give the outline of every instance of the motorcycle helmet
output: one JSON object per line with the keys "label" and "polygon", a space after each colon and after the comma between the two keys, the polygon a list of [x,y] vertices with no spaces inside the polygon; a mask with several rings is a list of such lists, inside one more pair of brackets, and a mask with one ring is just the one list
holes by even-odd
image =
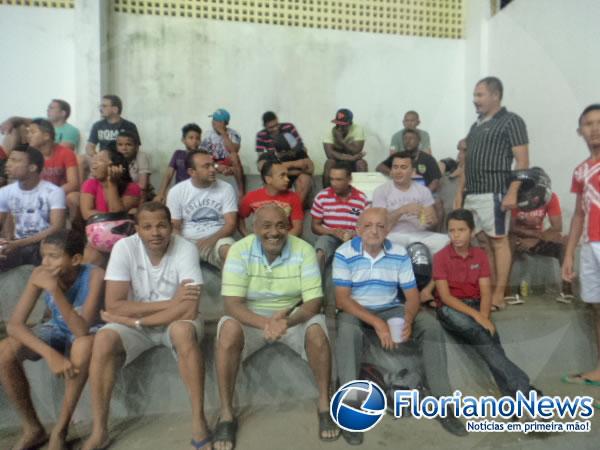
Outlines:
{"label": "motorcycle helmet", "polygon": [[543,207],[550,201],[552,193],[551,185],[551,181],[549,177],[543,169],[539,167],[533,167],[529,169],[516,170],[511,173],[510,181],[522,181],[517,196],[517,205],[520,210],[525,211],[531,211]]}
{"label": "motorcycle helmet", "polygon": [[131,235],[135,233],[135,224],[132,218],[125,212],[119,212],[117,213],[99,213],[92,216],[88,219],[86,227],[86,233],[89,244],[94,248],[105,253],[109,253],[116,242],[123,238]]}

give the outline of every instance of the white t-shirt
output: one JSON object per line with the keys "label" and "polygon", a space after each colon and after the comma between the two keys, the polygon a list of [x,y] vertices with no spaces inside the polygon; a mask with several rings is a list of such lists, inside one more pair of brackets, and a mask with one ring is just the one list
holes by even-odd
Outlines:
{"label": "white t-shirt", "polygon": [[167,205],[171,213],[172,218],[176,220],[182,220],[182,234],[187,240],[195,241],[210,236],[222,228],[225,224],[224,215],[238,210],[237,199],[234,188],[229,184],[218,179],[209,188],[198,188],[192,184],[192,180],[188,179],[175,185],[170,190],[167,197]]}
{"label": "white t-shirt", "polygon": [[137,233],[117,242],[113,248],[105,275],[105,281],[126,281],[130,282],[129,300],[151,302],[168,300],[172,298],[181,282],[187,278],[199,283],[204,283],[199,263],[199,256],[196,246],[177,235],[172,235],[170,244],[165,255],[157,266],[153,266],[142,241]]}
{"label": "white t-shirt", "polygon": [[[434,205],[434,200],[430,190],[421,184],[413,181],[408,190],[403,191],[396,187],[393,181],[389,181],[379,187],[374,191],[372,199],[372,206],[385,208],[389,211],[397,209],[408,204],[415,203],[426,207]],[[418,215],[402,215],[391,232],[403,232],[407,233],[419,231],[424,231],[424,226],[420,223]]]}
{"label": "white t-shirt", "polygon": [[37,186],[30,190],[22,190],[18,182],[12,183],[0,189],[0,213],[10,213],[13,218],[15,226],[15,239],[23,239],[37,234],[50,227],[50,211],[56,209],[65,209],[65,195],[63,190],[59,187],[47,181],[41,180]]}

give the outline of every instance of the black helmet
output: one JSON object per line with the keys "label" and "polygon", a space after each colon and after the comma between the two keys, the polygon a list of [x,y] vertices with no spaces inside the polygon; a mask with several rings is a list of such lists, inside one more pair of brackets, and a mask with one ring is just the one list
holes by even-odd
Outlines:
{"label": "black helmet", "polygon": [[410,244],[406,248],[407,252],[411,260],[418,290],[422,290],[432,280],[432,258],[431,253],[426,245],[420,242],[415,242]]}
{"label": "black helmet", "polygon": [[529,211],[537,209],[544,206],[550,201],[552,193],[551,185],[551,181],[549,177],[543,169],[539,167],[533,167],[529,169],[516,170],[511,173],[510,181],[520,181],[522,182],[517,195],[517,205],[520,210]]}

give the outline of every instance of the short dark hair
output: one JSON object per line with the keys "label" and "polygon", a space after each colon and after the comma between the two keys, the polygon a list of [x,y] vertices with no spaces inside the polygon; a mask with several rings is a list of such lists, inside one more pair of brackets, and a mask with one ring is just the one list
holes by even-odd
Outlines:
{"label": "short dark hair", "polygon": [[111,106],[116,107],[117,107],[119,115],[120,114],[121,114],[123,106],[122,104],[122,100],[117,95],[109,94],[108,95],[104,95],[103,98],[108,100],[111,102]]}
{"label": "short dark hair", "polygon": [[55,137],[55,131],[54,127],[51,122],[46,119],[40,118],[36,118],[31,121],[31,125],[35,125],[39,128],[42,133],[45,133],[49,135],[51,140],[54,141]]}
{"label": "short dark hair", "polygon": [[274,165],[277,165],[282,163],[275,157],[271,158],[265,158],[262,166],[260,170],[260,172],[261,178],[264,184],[266,184],[266,177],[272,175],[272,169]]}
{"label": "short dark hair", "polygon": [[44,238],[42,243],[53,245],[62,249],[68,255],[72,257],[78,254],[83,255],[86,244],[86,236],[84,232],[80,230],[74,229],[67,230],[67,228],[56,232]]}
{"label": "short dark hair", "polygon": [[189,151],[186,156],[186,169],[195,169],[194,157],[199,154],[203,155],[207,155],[212,157],[212,154],[208,151],[204,149],[196,149],[198,150]]}
{"label": "short dark hair", "polygon": [[406,134],[412,134],[416,135],[419,141],[421,140],[421,137],[419,133],[416,129],[404,129],[402,133],[403,138]]}
{"label": "short dark hair", "polygon": [[394,159],[409,159],[411,162],[411,166],[415,167],[414,166],[414,161],[413,163],[412,153],[405,150],[404,151],[396,152],[391,155],[390,155],[389,159],[390,163],[390,168],[393,164]]}
{"label": "short dark hair", "polygon": [[579,118],[578,123],[580,127],[583,119],[589,112],[593,111],[600,110],[600,103],[596,103],[590,105],[586,107],[580,115]]}
{"label": "short dark hair", "polygon": [[475,225],[473,215],[471,211],[466,209],[460,208],[461,209],[456,209],[450,212],[447,217],[446,222],[446,226],[447,228],[450,220],[455,220],[462,221],[466,222],[468,227],[472,232],[475,228]]}
{"label": "short dark hair", "polygon": [[141,204],[138,208],[135,218],[136,223],[139,223],[139,217],[141,213],[145,211],[150,212],[163,211],[169,223],[171,223],[171,214],[169,208],[165,205],[159,202],[155,201],[146,202]]}
{"label": "short dark hair", "polygon": [[499,95],[499,99],[502,100],[503,94],[503,85],[500,79],[496,77],[490,76],[479,80],[478,84],[484,83],[488,89],[491,93],[495,93]]}
{"label": "short dark hair", "polygon": [[182,134],[182,138],[185,138],[188,133],[191,132],[196,132],[201,135],[202,131],[200,127],[195,123],[189,123],[185,125],[184,125],[181,130]]}
{"label": "short dark hair", "polygon": [[117,138],[127,138],[132,140],[135,145],[139,146],[139,138],[137,134],[137,133],[131,131],[125,130],[118,132]]}
{"label": "short dark hair", "polygon": [[330,168],[330,172],[331,174],[331,170],[343,170],[346,172],[347,176],[351,176],[352,172],[352,167],[350,163],[346,161],[336,161]]}
{"label": "short dark hair", "polygon": [[266,126],[267,123],[277,119],[277,118],[276,114],[272,111],[266,111],[262,116],[262,121],[264,126]]}
{"label": "short dark hair", "polygon": [[69,118],[71,113],[71,107],[69,103],[64,100],[60,99],[52,99],[51,102],[57,103],[61,111],[65,112],[65,120]]}
{"label": "short dark hair", "polygon": [[43,154],[37,149],[26,144],[20,144],[13,149],[13,151],[23,152],[27,155],[29,164],[34,164],[37,168],[37,174],[41,173],[44,168],[44,164],[45,162]]}
{"label": "short dark hair", "polygon": [[410,110],[406,112],[404,116],[411,114],[409,115],[414,115],[418,118],[416,119],[420,119],[418,112],[414,110]]}

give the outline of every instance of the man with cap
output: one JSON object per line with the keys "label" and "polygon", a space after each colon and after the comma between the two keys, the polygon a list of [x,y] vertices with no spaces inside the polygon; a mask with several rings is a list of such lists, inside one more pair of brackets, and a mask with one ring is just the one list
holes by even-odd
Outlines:
{"label": "man with cap", "polygon": [[239,133],[233,129],[227,126],[230,120],[230,113],[223,108],[219,108],[212,114],[208,117],[212,117],[212,128],[207,132],[202,141],[200,147],[206,149],[211,153],[216,164],[217,172],[225,176],[234,176],[238,190],[238,195],[242,197],[245,193],[245,184],[243,168],[240,160],[239,153],[241,142],[241,137]]}
{"label": "man with cap", "polygon": [[332,165],[339,161],[346,161],[351,164],[353,172],[364,172],[368,171],[368,167],[367,162],[363,159],[366,153],[363,151],[365,139],[363,127],[353,123],[353,113],[348,109],[343,108],[338,110],[335,117],[332,121],[335,125],[324,139],[323,145],[327,158],[324,168],[323,175],[323,187],[329,187],[329,172]]}

